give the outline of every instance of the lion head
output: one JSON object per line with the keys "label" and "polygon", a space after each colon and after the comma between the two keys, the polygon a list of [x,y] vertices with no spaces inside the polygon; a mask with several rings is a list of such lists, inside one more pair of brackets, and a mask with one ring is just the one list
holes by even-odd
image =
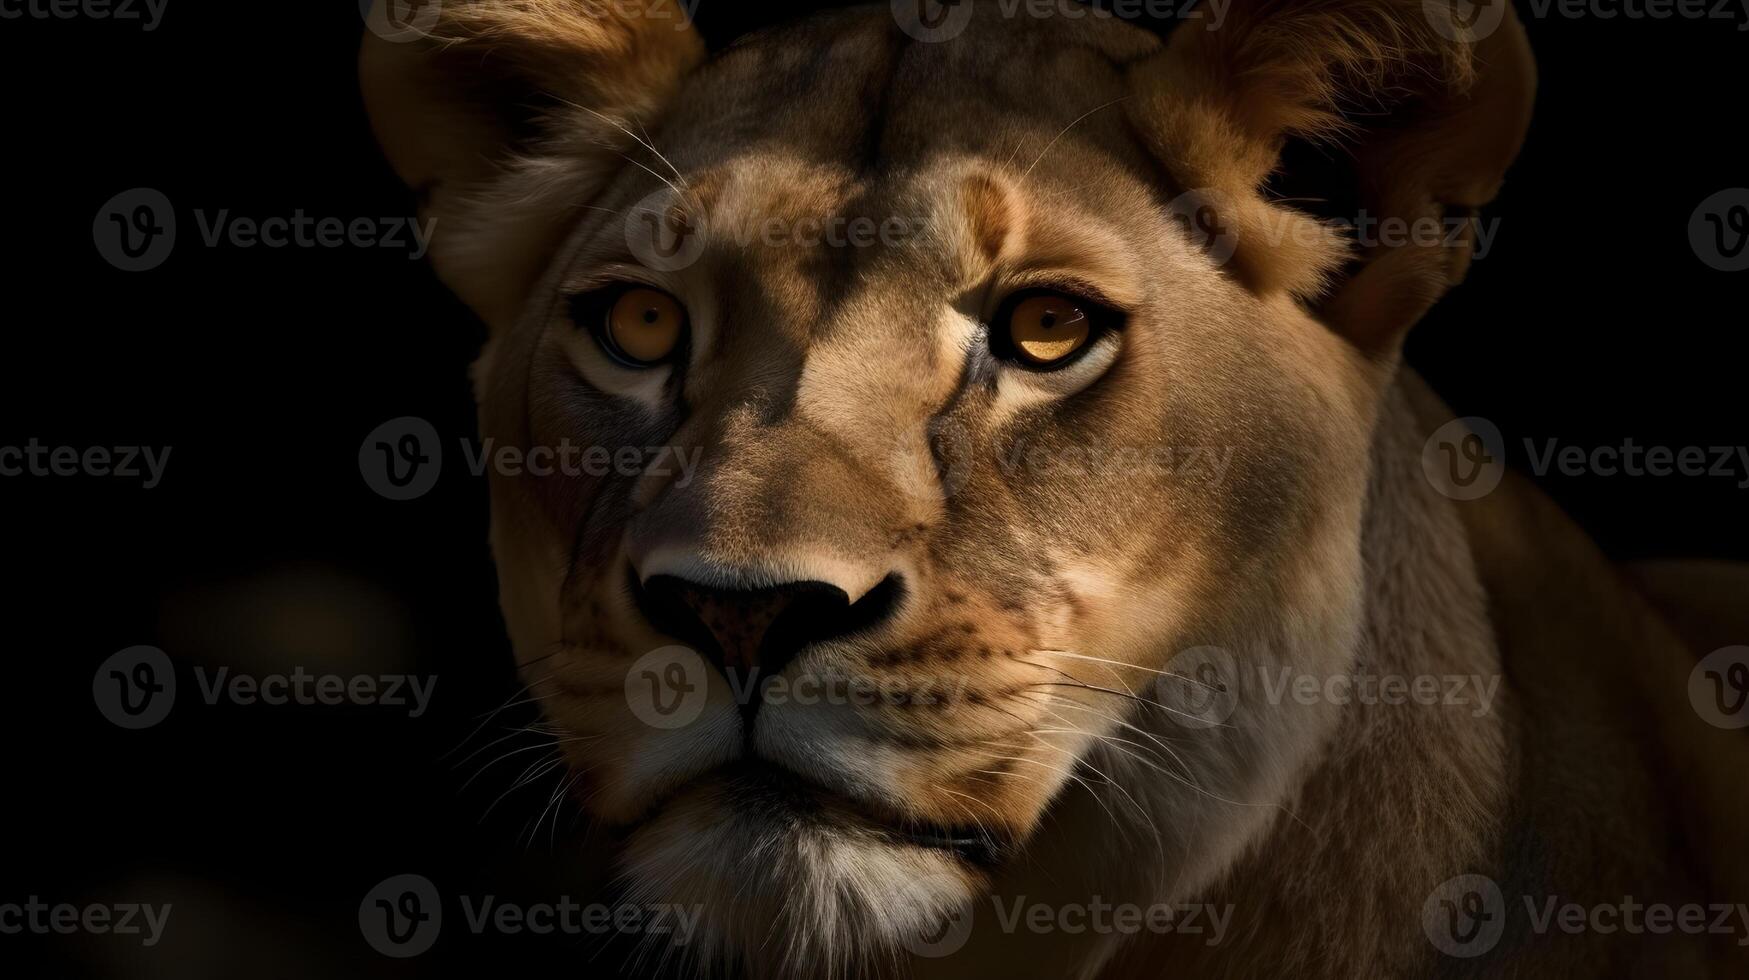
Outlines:
{"label": "lion head", "polygon": [[1336,148],[1344,189],[1373,214],[1412,222],[1461,215],[1492,198],[1528,114],[1529,64],[1515,23],[1482,38],[1417,0],[1238,3],[1219,26],[1188,20],[1167,39],[1110,17],[1036,17],[995,2],[940,8],[953,25],[885,5],[826,13],[710,51],[668,1],[471,0],[448,3],[421,29],[368,35],[362,70],[373,121],[390,160],[436,219],[436,268],[491,329],[475,374],[482,437],[520,449],[530,465],[492,475],[492,538],[513,645],[593,815],[621,831],[620,865],[635,896],[703,908],[698,959],[808,976],[889,961],[969,897],[1019,875],[1171,895],[1206,885],[1265,828],[1335,722],[1327,704],[1255,714],[1217,702],[1229,662],[1335,664],[1353,649],[1361,611],[1361,527],[1374,431],[1404,330],[1463,272],[1467,251],[1444,242],[1368,243],[1275,199],[1284,144],[1313,140]]}

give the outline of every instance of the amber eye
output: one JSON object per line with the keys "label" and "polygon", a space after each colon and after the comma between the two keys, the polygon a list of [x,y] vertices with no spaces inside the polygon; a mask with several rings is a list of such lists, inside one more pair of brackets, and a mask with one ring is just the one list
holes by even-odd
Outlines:
{"label": "amber eye", "polygon": [[600,338],[610,354],[632,366],[652,366],[668,358],[678,347],[685,331],[686,313],[678,300],[666,293],[651,288],[633,287],[619,294],[605,311]]}
{"label": "amber eye", "polygon": [[1048,366],[1062,362],[1084,347],[1093,333],[1093,323],[1089,311],[1079,302],[1063,295],[1047,293],[1029,296],[1014,305],[1003,328],[1007,331],[1008,344],[1019,359],[1034,366]]}

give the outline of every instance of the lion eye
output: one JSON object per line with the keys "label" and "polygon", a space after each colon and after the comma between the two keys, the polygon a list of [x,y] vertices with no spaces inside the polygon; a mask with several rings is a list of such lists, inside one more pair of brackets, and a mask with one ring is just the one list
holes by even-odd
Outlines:
{"label": "lion eye", "polygon": [[1093,325],[1087,310],[1075,300],[1055,293],[1027,297],[1015,305],[1008,317],[1006,328],[1012,349],[1020,359],[1035,366],[1048,366],[1062,362],[1085,346],[1093,332]]}
{"label": "lion eye", "polygon": [[686,313],[679,301],[667,293],[648,288],[634,287],[622,292],[606,310],[598,337],[610,354],[631,366],[640,367],[652,366],[668,358],[678,347],[686,326]]}

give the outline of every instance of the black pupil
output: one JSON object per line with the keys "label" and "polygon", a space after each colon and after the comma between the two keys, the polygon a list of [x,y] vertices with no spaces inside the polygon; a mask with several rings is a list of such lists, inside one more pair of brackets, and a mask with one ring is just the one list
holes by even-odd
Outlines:
{"label": "black pupil", "polygon": [[1041,326],[1045,329],[1051,329],[1057,324],[1057,314],[1053,311],[1044,314],[1041,318]]}
{"label": "black pupil", "polygon": [[652,325],[656,323],[660,317],[660,313],[658,309],[652,307],[645,310],[643,315],[643,319],[646,324]]}

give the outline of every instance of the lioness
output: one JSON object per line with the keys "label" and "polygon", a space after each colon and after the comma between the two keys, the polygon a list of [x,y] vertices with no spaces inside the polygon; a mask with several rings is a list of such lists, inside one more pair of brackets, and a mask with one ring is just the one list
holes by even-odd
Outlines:
{"label": "lioness", "polygon": [[1687,700],[1693,655],[1579,533],[1525,482],[1477,487],[1485,451],[1399,361],[1405,332],[1467,270],[1469,236],[1362,243],[1271,194],[1290,140],[1329,147],[1326,196],[1402,222],[1458,220],[1492,199],[1528,128],[1533,58],[1510,9],[1462,18],[1436,0],[1235,0],[1220,26],[1189,21],[1165,39],[1113,18],[1014,16],[1014,4],[886,5],[820,14],[710,53],[670,2],[450,0],[411,26],[373,22],[361,59],[364,95],[385,154],[436,222],[435,267],[491,330],[475,372],[482,436],[530,451],[590,447],[605,465],[493,474],[491,527],[504,611],[525,679],[556,730],[583,806],[616,832],[629,901],[679,904],[703,915],[687,947],[644,951],[648,961],[751,976],[1156,977],[1695,976],[1743,969],[1742,930],[1565,928],[1564,910],[1748,902],[1740,733],[1707,725]]}

